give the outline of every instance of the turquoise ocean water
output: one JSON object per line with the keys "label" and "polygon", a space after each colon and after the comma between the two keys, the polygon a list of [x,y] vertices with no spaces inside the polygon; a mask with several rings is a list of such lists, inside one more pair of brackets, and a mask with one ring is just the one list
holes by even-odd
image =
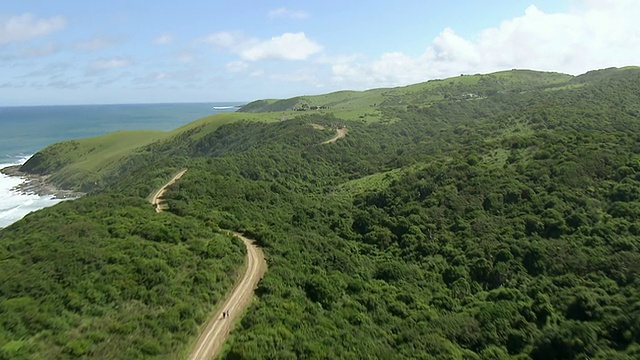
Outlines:
{"label": "turquoise ocean water", "polygon": [[[30,156],[39,150],[53,143],[64,140],[96,136],[120,130],[171,130],[195,120],[215,113],[235,111],[240,103],[181,103],[179,104],[142,104],[108,105],[48,106],[18,107],[0,107],[0,168],[23,163]],[[52,198],[18,193],[12,189],[24,181],[22,179],[12,178],[0,174],[0,229],[18,220],[28,213],[59,202]]]}

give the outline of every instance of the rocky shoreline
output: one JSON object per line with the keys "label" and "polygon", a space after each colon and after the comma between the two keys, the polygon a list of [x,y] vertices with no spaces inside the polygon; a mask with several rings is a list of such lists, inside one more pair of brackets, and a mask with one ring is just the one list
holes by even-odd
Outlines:
{"label": "rocky shoreline", "polygon": [[11,189],[22,194],[29,195],[48,196],[52,196],[53,199],[69,199],[78,198],[86,194],[85,193],[69,190],[58,189],[48,181],[49,175],[43,175],[31,174],[20,171],[20,165],[15,165],[0,169],[1,173],[11,177],[18,177],[26,181]]}

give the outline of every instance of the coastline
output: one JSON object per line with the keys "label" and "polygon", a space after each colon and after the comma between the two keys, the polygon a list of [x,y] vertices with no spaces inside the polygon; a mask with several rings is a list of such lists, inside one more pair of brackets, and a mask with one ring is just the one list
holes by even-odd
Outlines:
{"label": "coastline", "polygon": [[21,165],[13,165],[0,169],[1,173],[7,176],[22,179],[22,183],[14,187],[12,190],[24,195],[37,195],[42,197],[47,196],[51,196],[52,199],[67,200],[78,198],[85,195],[85,193],[69,190],[58,189],[48,181],[49,175],[30,174],[25,172],[20,171]]}

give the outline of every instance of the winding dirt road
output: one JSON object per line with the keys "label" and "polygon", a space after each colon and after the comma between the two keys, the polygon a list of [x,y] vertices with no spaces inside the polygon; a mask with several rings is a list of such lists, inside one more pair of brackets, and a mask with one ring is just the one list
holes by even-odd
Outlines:
{"label": "winding dirt road", "polygon": [[334,137],[328,140],[321,143],[322,144],[327,144],[336,142],[339,139],[346,137],[347,131],[347,129],[345,128],[338,128],[337,130],[336,128],[337,135]]}
{"label": "winding dirt road", "polygon": [[[245,272],[219,307],[216,313],[208,322],[206,326],[199,336],[188,358],[190,360],[209,360],[216,357],[224,344],[233,325],[241,316],[252,300],[255,288],[267,269],[267,265],[262,251],[252,240],[245,237],[241,234],[229,231],[228,234],[235,236],[242,240],[247,249],[246,264]],[[154,194],[150,201],[155,207],[157,212],[162,212],[162,197],[166,190],[184,175],[186,169],[177,174]],[[222,316],[226,312],[229,316]]]}
{"label": "winding dirt road", "polygon": [[161,187],[156,192],[153,196],[150,201],[155,208],[157,213],[162,212],[163,208],[162,196],[164,195],[168,188],[172,185],[178,180],[186,173],[187,169],[183,169],[178,173],[170,180]]}
{"label": "winding dirt road", "polygon": [[[265,272],[267,267],[262,250],[253,243],[253,241],[237,233],[232,234],[241,239],[245,244],[247,248],[247,268],[241,280],[236,283],[231,293],[200,335],[195,346],[188,358],[190,360],[208,360],[217,356],[225,341],[233,324],[240,318],[243,312],[249,305],[252,299],[255,288]],[[227,312],[228,316],[223,318],[223,312]]]}

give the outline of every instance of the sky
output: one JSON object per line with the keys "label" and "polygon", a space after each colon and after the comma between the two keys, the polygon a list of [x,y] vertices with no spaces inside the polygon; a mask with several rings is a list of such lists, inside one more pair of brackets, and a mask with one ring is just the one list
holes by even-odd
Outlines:
{"label": "sky", "polygon": [[0,106],[137,103],[250,101],[265,98],[283,98],[349,89],[354,90],[399,86],[465,74],[485,73],[515,68],[562,72],[576,75],[596,69],[640,64],[640,1],[634,0],[366,0],[281,1],[261,0],[153,0],[21,0],[4,2],[0,8]]}

